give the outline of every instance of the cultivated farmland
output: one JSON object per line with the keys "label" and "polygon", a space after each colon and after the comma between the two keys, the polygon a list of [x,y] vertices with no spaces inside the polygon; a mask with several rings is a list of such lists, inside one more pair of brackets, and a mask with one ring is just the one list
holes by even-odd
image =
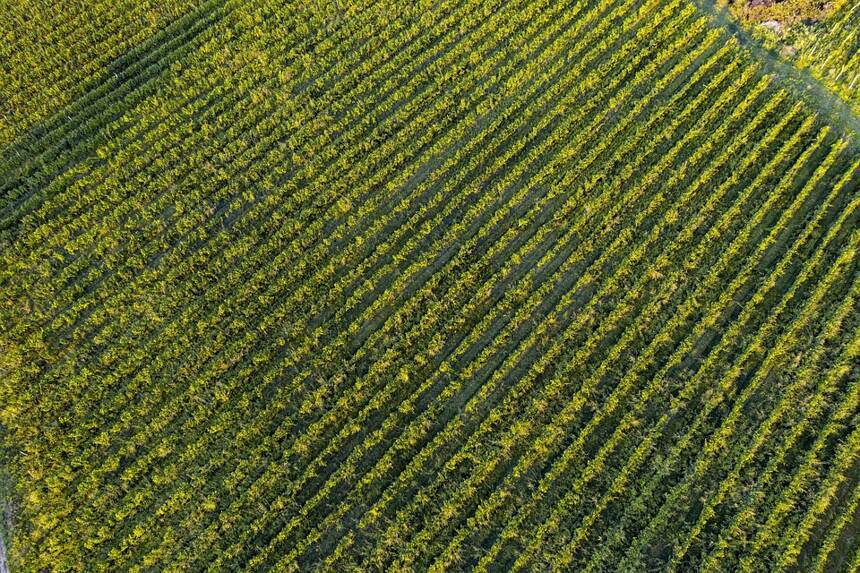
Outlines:
{"label": "cultivated farmland", "polygon": [[105,2],[70,0],[63,9],[41,2],[3,3],[0,120],[0,488],[9,571],[857,571],[860,566],[860,224],[860,133],[820,97],[831,85],[789,82],[703,3],[686,0],[449,0]]}
{"label": "cultivated farmland", "polygon": [[809,68],[814,75],[822,80],[835,92],[851,104],[855,112],[860,114],[860,3],[847,1],[827,20],[822,32],[804,36],[799,43],[798,65]]}

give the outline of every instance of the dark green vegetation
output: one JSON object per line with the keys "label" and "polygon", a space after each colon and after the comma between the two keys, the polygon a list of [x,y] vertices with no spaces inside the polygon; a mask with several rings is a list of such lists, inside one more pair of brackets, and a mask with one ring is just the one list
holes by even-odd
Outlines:
{"label": "dark green vegetation", "polygon": [[[816,84],[820,81],[830,93],[832,98],[840,98],[850,107],[855,118],[860,114],[860,3],[855,0],[844,0],[821,2],[811,0],[754,2],[745,1],[729,3],[729,11],[764,47],[802,71],[806,71]],[[817,94],[819,102],[827,98]]]}
{"label": "dark green vegetation", "polygon": [[828,87],[851,105],[856,114],[860,114],[860,3],[848,1],[844,3],[821,25],[798,37],[796,62],[800,67],[809,69],[814,76],[822,80]]}
{"label": "dark green vegetation", "polygon": [[[6,59],[4,73],[43,86],[70,73],[67,98],[8,107],[0,168],[0,410],[7,468],[15,483],[15,519],[9,549],[12,571],[295,571],[299,570],[856,571],[860,565],[860,257],[860,154],[854,134],[773,76],[720,25],[689,0],[318,2],[211,0],[183,6],[118,55],[85,68],[37,67],[38,49],[19,62]],[[121,43],[143,24],[129,9],[103,7],[105,25],[56,34],[67,51],[97,33]],[[22,21],[6,17],[4,33]]]}

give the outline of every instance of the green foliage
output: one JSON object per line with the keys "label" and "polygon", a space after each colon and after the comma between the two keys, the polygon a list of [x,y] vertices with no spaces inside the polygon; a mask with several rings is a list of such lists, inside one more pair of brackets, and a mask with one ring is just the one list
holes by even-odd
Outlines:
{"label": "green foliage", "polygon": [[[768,47],[778,52],[780,56],[824,83],[835,95],[846,102],[856,114],[860,114],[860,22],[860,4],[850,0],[824,2],[787,0],[782,2],[729,2],[728,6],[732,14],[746,26],[748,32]],[[717,6],[725,6],[726,2],[717,2]]]}
{"label": "green foliage", "polygon": [[849,1],[841,4],[823,24],[820,28],[810,33],[799,36],[797,43],[797,64],[801,67],[806,68],[852,106],[856,113],[860,113],[860,31],[860,5]]}
{"label": "green foliage", "polygon": [[770,20],[779,22],[784,26],[789,27],[804,23],[808,24],[826,19],[833,10],[835,4],[845,4],[851,0],[844,0],[840,2],[814,0],[718,0],[717,5],[727,5],[735,15],[746,22],[759,23]]}
{"label": "green foliage", "polygon": [[[860,153],[852,140],[764,72],[744,48],[688,0],[512,0],[325,1],[211,0],[191,5],[96,6],[106,25],[72,31],[81,14],[38,5],[34,33],[67,38],[26,81],[16,60],[2,72],[16,77],[8,102],[54,82],[62,98],[17,105],[0,162],[0,413],[17,520],[8,546],[14,571],[161,571],[758,570],[782,567],[825,571],[856,558],[858,387]],[[81,65],[70,70],[62,56],[82,42]],[[27,62],[39,59],[32,40],[15,39]],[[9,22],[29,21],[20,9]]]}

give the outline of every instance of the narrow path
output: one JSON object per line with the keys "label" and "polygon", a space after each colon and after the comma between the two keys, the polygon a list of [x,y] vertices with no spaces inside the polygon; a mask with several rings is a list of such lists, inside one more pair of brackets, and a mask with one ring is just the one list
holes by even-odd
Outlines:
{"label": "narrow path", "polygon": [[[7,470],[6,461],[6,452],[0,445],[0,573],[9,573],[9,560],[5,545],[6,540],[8,540],[12,529],[13,496],[12,491],[11,478]],[[0,424],[0,444],[3,444],[3,437],[4,428]]]}
{"label": "narrow path", "polygon": [[0,535],[0,573],[9,573],[8,565],[3,537],[4,536]]}
{"label": "narrow path", "polygon": [[824,84],[814,77],[806,70],[802,70],[783,60],[774,52],[763,47],[760,42],[749,36],[735,20],[731,17],[726,8],[719,8],[710,0],[691,0],[699,9],[712,17],[715,22],[734,36],[762,65],[765,71],[778,77],[782,85],[792,93],[808,102],[824,116],[834,127],[841,128],[855,146],[860,144],[860,119],[846,102],[827,88]]}

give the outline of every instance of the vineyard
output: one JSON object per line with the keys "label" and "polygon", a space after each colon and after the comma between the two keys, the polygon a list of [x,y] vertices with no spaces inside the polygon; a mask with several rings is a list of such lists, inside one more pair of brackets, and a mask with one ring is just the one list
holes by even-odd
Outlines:
{"label": "vineyard", "polygon": [[[7,553],[9,571],[590,571],[860,571],[860,142],[856,134],[766,68],[743,43],[693,0],[365,0],[29,1],[0,4],[0,291],[0,498],[0,571]],[[860,7],[839,6],[831,43],[820,80],[857,100],[858,38]]]}
{"label": "vineyard", "polygon": [[800,48],[798,62],[801,67],[809,68],[815,76],[824,81],[833,91],[851,104],[856,113],[860,115],[860,2],[846,0],[844,4],[829,17],[823,33],[804,36],[799,44]]}

